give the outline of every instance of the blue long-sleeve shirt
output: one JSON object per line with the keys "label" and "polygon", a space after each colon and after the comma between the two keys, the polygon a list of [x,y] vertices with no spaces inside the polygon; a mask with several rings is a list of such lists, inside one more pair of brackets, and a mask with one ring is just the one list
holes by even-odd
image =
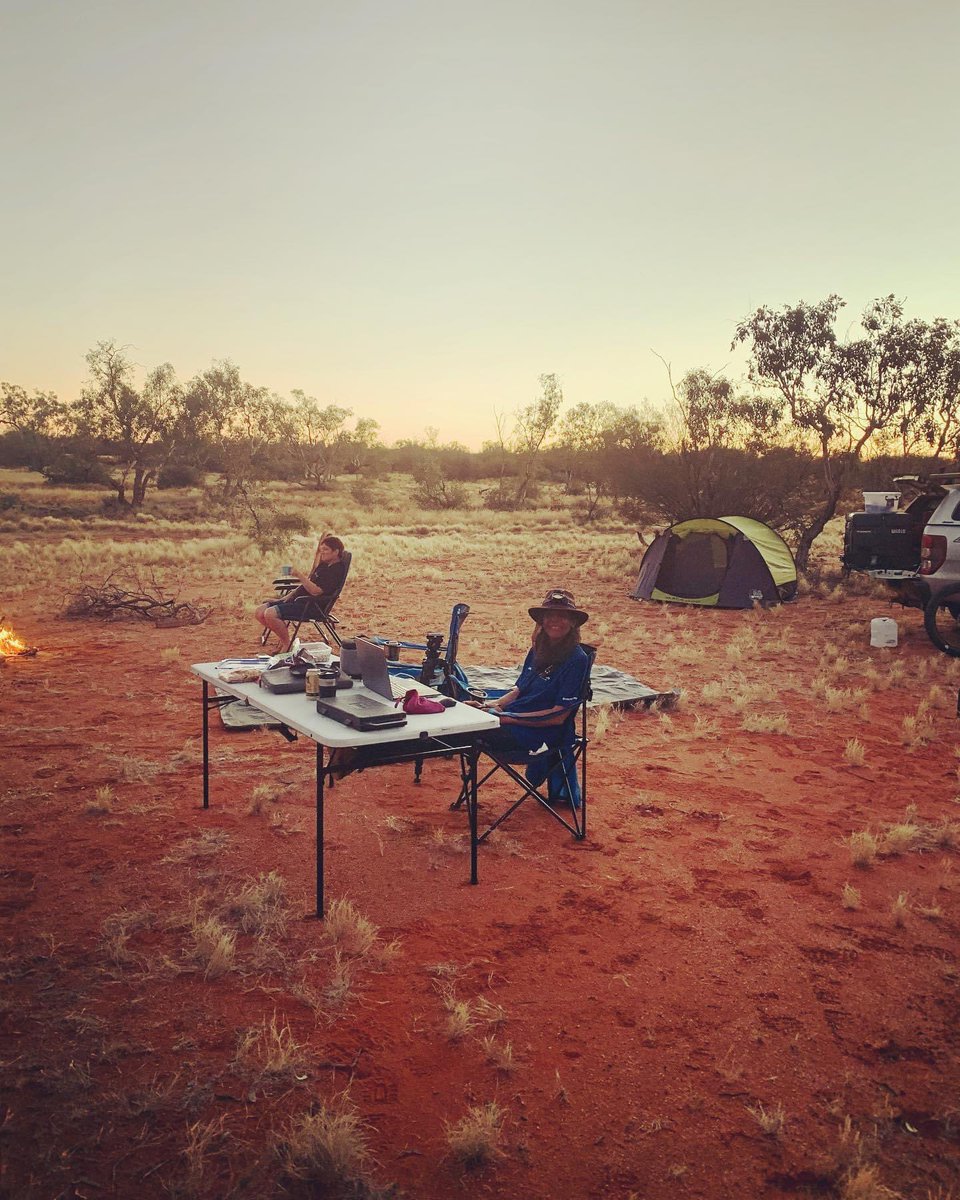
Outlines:
{"label": "blue long-sleeve shirt", "polygon": [[[505,715],[525,718],[527,714],[559,707],[573,710],[579,701],[589,666],[589,657],[582,647],[577,646],[564,662],[543,668],[538,672],[534,666],[534,649],[528,653],[516,684],[519,694],[503,711]],[[556,713],[546,718],[529,718],[530,724],[508,724],[502,727],[522,748],[535,750],[545,743],[551,748],[565,743],[569,736],[564,722],[544,725],[543,721],[557,721]]]}

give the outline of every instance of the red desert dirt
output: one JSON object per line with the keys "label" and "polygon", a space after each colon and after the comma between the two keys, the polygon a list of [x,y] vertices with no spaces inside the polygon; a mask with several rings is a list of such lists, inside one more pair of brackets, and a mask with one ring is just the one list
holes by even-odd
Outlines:
{"label": "red desert dirt", "polygon": [[[392,582],[356,571],[338,609],[344,630],[421,638],[446,624],[453,601],[470,603],[460,662],[516,665],[531,633],[525,610],[552,586],[569,586],[589,613],[599,660],[683,696],[675,712],[595,710],[590,719],[588,838],[578,843],[543,811],[527,803],[480,850],[480,886],[469,886],[466,815],[448,808],[458,789],[454,763],[430,762],[419,787],[403,765],[349,776],[327,796],[326,879],[332,920],[313,918],[314,746],[267,731],[227,731],[213,718],[211,808],[201,810],[201,687],[189,664],[258,650],[251,605],[264,581],[245,568],[227,580],[218,564],[191,580],[190,597],[215,606],[205,623],[180,628],[55,618],[45,588],[23,593],[5,621],[36,655],[5,658],[0,670],[3,752],[1,1196],[15,1198],[352,1196],[589,1198],[957,1197],[960,1154],[958,664],[929,644],[917,614],[893,610],[878,596],[827,589],[771,611],[705,611],[632,602],[627,578],[593,578],[583,557],[551,565],[503,537],[497,569],[465,540],[452,567],[428,538],[415,570]],[[869,647],[871,617],[895,615],[901,638],[892,650]],[[481,798],[488,815],[508,794],[493,790]]]}

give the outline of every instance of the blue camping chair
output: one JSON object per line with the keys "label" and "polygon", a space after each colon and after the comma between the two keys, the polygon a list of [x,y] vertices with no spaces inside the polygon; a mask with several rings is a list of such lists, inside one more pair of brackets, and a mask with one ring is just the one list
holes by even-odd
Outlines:
{"label": "blue camping chair", "polygon": [[396,677],[417,680],[456,700],[465,700],[472,697],[466,676],[457,662],[460,634],[463,624],[470,612],[470,606],[464,603],[457,603],[452,608],[449,629],[445,643],[442,634],[427,634],[427,642],[395,641],[382,637],[371,637],[372,642],[385,646],[393,645],[403,649],[421,650],[425,652],[421,665],[393,663],[389,664],[390,674]]}
{"label": "blue camping chair", "polygon": [[[585,839],[587,824],[587,705],[592,696],[590,677],[596,654],[596,647],[583,645],[589,661],[577,705],[569,712],[560,728],[559,744],[540,753],[501,749],[495,745],[481,743],[482,754],[492,764],[477,781],[482,796],[484,785],[500,771],[521,788],[520,794],[499,817],[490,824],[477,840],[482,842],[528,799],[532,799],[579,840]],[[460,762],[462,783],[459,796],[450,807],[455,810],[463,806],[468,796],[468,758],[461,753]]]}

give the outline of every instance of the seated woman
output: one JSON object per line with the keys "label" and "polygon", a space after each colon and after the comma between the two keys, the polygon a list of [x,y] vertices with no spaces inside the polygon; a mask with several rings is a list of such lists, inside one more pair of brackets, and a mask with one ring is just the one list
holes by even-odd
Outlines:
{"label": "seated woman", "polygon": [[[548,749],[561,748],[570,737],[569,727],[564,729],[567,718],[580,702],[584,682],[590,667],[590,658],[580,644],[580,628],[588,619],[588,613],[578,608],[570,591],[555,589],[548,593],[542,605],[530,608],[528,612],[536,624],[533,641],[516,684],[502,697],[482,707],[500,717],[500,728],[484,736],[484,742],[494,750],[526,752],[530,758],[526,775],[536,787],[544,778],[536,769],[536,756],[545,744]],[[556,755],[544,755],[550,767],[556,766]],[[578,803],[579,796],[565,797]]]}
{"label": "seated woman", "polygon": [[286,622],[302,619],[313,601],[321,597],[334,595],[342,586],[347,573],[342,558],[344,544],[338,537],[327,534],[322,537],[317,547],[309,574],[293,573],[293,577],[299,580],[299,585],[287,596],[280,600],[269,600],[258,606],[254,614],[259,623],[279,637],[281,653],[289,649],[290,639]]}

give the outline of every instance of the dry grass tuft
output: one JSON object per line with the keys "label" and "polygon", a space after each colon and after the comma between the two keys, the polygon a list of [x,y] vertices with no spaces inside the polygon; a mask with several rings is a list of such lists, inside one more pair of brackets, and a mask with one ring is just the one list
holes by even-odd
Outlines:
{"label": "dry grass tuft", "polygon": [[860,767],[864,765],[866,756],[865,747],[859,740],[854,738],[847,741],[845,746],[844,755],[845,760],[852,766],[856,767]]}
{"label": "dry grass tuft", "polygon": [[329,904],[324,917],[324,934],[334,942],[341,954],[356,957],[362,957],[368,954],[376,943],[379,931],[375,925],[359,913],[351,901],[346,898],[339,898]]}
{"label": "dry grass tuft", "polygon": [[852,864],[858,868],[865,869],[872,866],[876,858],[878,850],[878,842],[876,836],[868,830],[853,832],[845,841],[849,849]]}
{"label": "dry grass tuft", "polygon": [[464,1039],[473,1029],[476,1023],[470,1002],[458,1000],[452,995],[445,1000],[448,1014],[446,1031],[448,1039],[452,1042],[458,1042]]}
{"label": "dry grass tuft", "polygon": [[365,1123],[344,1094],[331,1104],[322,1101],[316,1111],[303,1114],[293,1119],[279,1145],[278,1150],[286,1172],[295,1179],[309,1182],[319,1188],[318,1195],[361,1195],[370,1189],[366,1174],[372,1162],[370,1143],[371,1127]]}
{"label": "dry grass tuft", "polygon": [[920,845],[922,838],[921,828],[916,824],[908,821],[904,823],[889,826],[884,829],[881,835],[878,848],[880,853],[889,856],[896,856],[914,850]]}
{"label": "dry grass tuft", "polygon": [[612,730],[616,728],[622,718],[622,714],[611,704],[599,704],[593,711],[593,728],[591,736],[594,742],[600,742]]}
{"label": "dry grass tuft", "polygon": [[236,945],[236,933],[224,926],[218,917],[212,915],[205,918],[194,918],[188,930],[194,942],[191,957],[204,968],[204,978],[216,978],[232,970],[234,965]]}
{"label": "dry grass tuft", "polygon": [[113,811],[114,792],[110,785],[102,785],[96,789],[94,800],[89,800],[84,811],[89,815],[106,815]]}
{"label": "dry grass tuft", "polygon": [[207,830],[196,836],[185,839],[166,856],[161,861],[165,863],[181,863],[196,858],[204,858],[213,857],[222,852],[231,840],[229,833],[223,830]]}
{"label": "dry grass tuft", "polygon": [[757,712],[749,712],[744,715],[740,725],[746,732],[757,733],[767,733],[785,735],[789,735],[791,731],[789,719],[785,713],[772,713],[768,714]]}
{"label": "dry grass tuft", "polygon": [[899,1194],[886,1187],[880,1181],[878,1169],[871,1165],[859,1165],[848,1173],[841,1184],[840,1193],[841,1200],[900,1200]]}
{"label": "dry grass tuft", "polygon": [[297,819],[290,814],[278,809],[271,814],[269,825],[271,831],[285,837],[292,836],[306,832],[303,822]]}
{"label": "dry grass tuft", "polygon": [[935,848],[946,850],[956,850],[960,844],[960,822],[947,818],[942,818],[937,825],[929,826],[925,831],[925,842]]}
{"label": "dry grass tuft", "polygon": [[339,949],[335,949],[330,977],[327,981],[321,993],[322,1002],[327,1009],[336,1010],[343,1007],[349,998],[353,987],[353,967],[350,961],[343,958]]}
{"label": "dry grass tuft", "polygon": [[248,815],[259,816],[263,814],[268,804],[277,804],[280,799],[280,792],[276,787],[262,782],[254,788],[251,794],[247,810]]}
{"label": "dry grass tuft", "polygon": [[785,1125],[785,1111],[782,1105],[778,1102],[776,1106],[769,1110],[765,1109],[763,1105],[759,1103],[755,1106],[746,1106],[746,1110],[755,1121],[765,1135],[777,1138],[782,1136]]}
{"label": "dry grass tuft", "polygon": [[156,919],[155,914],[148,910],[122,910],[104,919],[101,929],[101,946],[109,961],[115,966],[123,966],[135,961],[138,957],[128,948],[128,942],[132,933],[140,929],[151,928]]}
{"label": "dry grass tuft", "polygon": [[505,1043],[498,1042],[493,1034],[482,1038],[482,1044],[487,1062],[497,1070],[505,1074],[509,1074],[516,1070],[517,1065],[513,1056],[512,1045],[509,1041]]}
{"label": "dry grass tuft", "polygon": [[929,714],[926,701],[920,701],[916,714],[904,716],[902,723],[901,741],[909,750],[918,750],[933,740],[935,736],[935,728],[934,723]]}
{"label": "dry grass tuft", "polygon": [[186,1164],[186,1177],[183,1181],[183,1189],[188,1196],[199,1195],[205,1167],[209,1161],[211,1148],[214,1142],[224,1135],[224,1124],[225,1118],[223,1116],[204,1122],[198,1122],[187,1126],[187,1142],[182,1153]]}
{"label": "dry grass tuft", "polygon": [[287,1077],[303,1073],[303,1048],[295,1039],[288,1023],[279,1023],[275,1011],[269,1020],[264,1016],[261,1025],[248,1030],[241,1034],[237,1054],[237,1061],[253,1060],[258,1063],[261,1075],[276,1077]]}
{"label": "dry grass tuft", "polygon": [[860,891],[854,886],[848,883],[844,883],[841,894],[843,908],[849,910],[856,910],[860,908],[862,900]]}
{"label": "dry grass tuft", "polygon": [[489,1164],[504,1154],[499,1147],[506,1112],[493,1101],[481,1105],[471,1106],[464,1117],[457,1123],[446,1126],[446,1138],[452,1156],[470,1170]]}
{"label": "dry grass tuft", "polygon": [[282,936],[286,932],[287,906],[284,880],[277,872],[263,873],[243,887],[237,896],[227,901],[223,914],[243,932],[261,937],[272,935]]}

